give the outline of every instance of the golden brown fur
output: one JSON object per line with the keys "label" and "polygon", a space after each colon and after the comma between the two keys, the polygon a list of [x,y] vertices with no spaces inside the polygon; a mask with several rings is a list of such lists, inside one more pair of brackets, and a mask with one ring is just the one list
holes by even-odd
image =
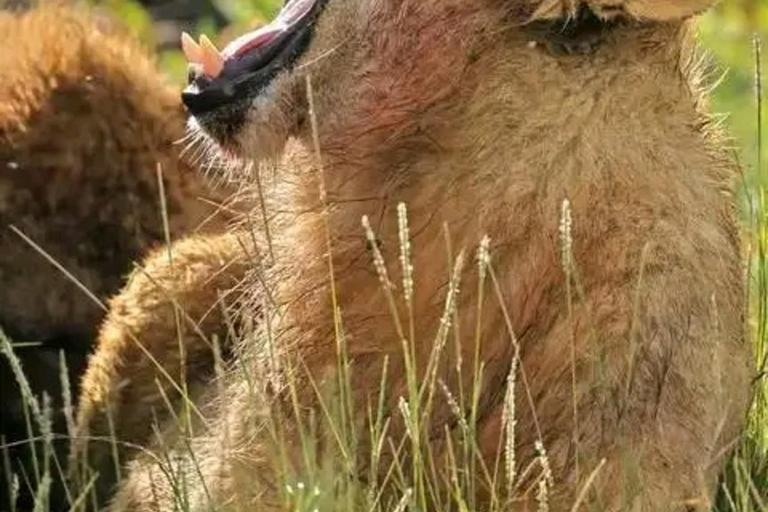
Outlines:
{"label": "golden brown fur", "polygon": [[[188,393],[194,397],[200,384],[213,377],[215,346],[219,347],[222,365],[227,356],[230,340],[238,331],[238,311],[232,307],[242,292],[238,287],[245,280],[249,262],[257,261],[256,254],[249,253],[250,240],[243,233],[200,236],[182,241],[167,249],[157,250],[131,275],[122,293],[110,301],[110,311],[100,329],[98,351],[89,360],[87,371],[83,377],[81,404],[78,410],[76,439],[72,444],[72,465],[86,463],[90,471],[100,471],[99,492],[109,492],[114,473],[112,437],[119,439],[118,448],[121,460],[128,460],[135,454],[134,447],[149,443],[155,421],[163,422],[169,416],[168,403],[180,403],[183,382],[189,387]],[[180,364],[183,349],[190,363],[184,367]],[[82,472],[83,468],[74,466],[72,470]]]}
{"label": "golden brown fur", "polygon": [[[0,35],[5,41],[0,60],[4,76],[0,84],[0,327],[16,342],[41,342],[40,346],[17,350],[36,394],[46,390],[60,410],[59,351],[65,352],[75,388],[104,311],[57,269],[8,228],[12,224],[28,236],[102,301],[118,290],[136,259],[165,239],[156,172],[157,165],[162,166],[171,238],[197,232],[224,231],[228,215],[218,214],[215,204],[224,194],[212,192],[195,168],[178,160],[185,119],[176,90],[166,84],[143,49],[131,37],[70,9],[50,6],[19,14],[0,12]],[[10,442],[27,438],[17,386],[2,360],[0,376],[5,405],[1,430]],[[3,496],[1,507],[8,505]]]}
{"label": "golden brown fur", "polygon": [[[3,69],[11,70],[0,85],[0,213],[2,221],[0,268],[3,284],[0,324],[21,339],[38,340],[65,335],[89,347],[101,310],[6,228],[10,224],[16,225],[99,297],[106,297],[118,288],[133,261],[164,239],[156,174],[157,164],[163,168],[171,233],[174,238],[193,231],[217,210],[200,199],[211,193],[194,169],[178,160],[178,141],[184,137],[184,118],[176,91],[166,85],[143,50],[133,40],[119,33],[104,33],[90,20],[65,9],[46,8],[19,15],[0,13],[0,33],[10,43],[0,58]],[[223,229],[225,219],[218,215],[205,229]]]}
{"label": "golden brown fur", "polygon": [[[272,321],[276,345],[288,360],[300,359],[316,381],[328,376],[336,354],[325,231],[304,88],[305,72],[312,73],[328,200],[335,286],[354,369],[355,403],[361,407],[376,393],[384,355],[390,356],[388,411],[393,415],[392,437],[399,442],[397,403],[405,388],[400,343],[359,222],[363,215],[370,216],[377,241],[390,263],[398,258],[396,203],[408,204],[413,237],[416,292],[414,299],[415,338],[419,362],[426,362],[439,324],[447,279],[443,225],[449,226],[453,246],[472,252],[484,234],[490,235],[492,264],[517,337],[535,411],[522,390],[516,395],[518,459],[530,462],[535,442],[541,438],[548,451],[556,482],[550,493],[552,511],[570,510],[578,490],[602,458],[607,460],[586,500],[600,510],[653,512],[705,508],[726,447],[739,432],[749,396],[749,349],[744,334],[742,272],[731,187],[735,174],[704,113],[688,16],[704,7],[698,2],[625,2],[627,17],[609,30],[593,54],[559,55],[531,42],[530,16],[551,4],[516,0],[330,0],[302,66],[279,75],[248,114],[246,126],[219,143],[228,150],[259,158],[281,155],[278,182],[269,193],[276,259],[265,278],[280,313]],[[262,399],[253,400],[241,373],[232,370],[203,433],[183,444],[169,424],[161,447],[174,446],[182,460],[190,511],[238,503],[264,511],[279,510],[276,475],[270,468],[265,431],[253,427],[264,416]],[[505,383],[514,351],[498,299],[488,291],[478,318],[476,264],[463,272],[459,307],[462,358],[447,349],[438,374],[455,394],[472,379],[457,380],[457,360],[469,376],[474,365],[475,325],[485,367],[479,406],[480,447],[490,463],[497,457]],[[111,510],[172,510],[173,488],[149,452],[131,463]],[[573,259],[579,272],[569,309],[558,226],[565,199],[572,212]],[[439,397],[429,430],[435,457],[447,457],[443,432],[458,427],[448,403]],[[263,355],[268,344],[248,337],[239,349],[244,355]],[[126,343],[119,347],[99,346],[107,359],[136,350]],[[214,121],[198,120],[215,135]],[[264,290],[254,283],[252,295],[261,296]],[[299,390],[309,387],[300,373]],[[297,138],[281,152],[289,135]],[[308,392],[305,405],[316,405]]]}

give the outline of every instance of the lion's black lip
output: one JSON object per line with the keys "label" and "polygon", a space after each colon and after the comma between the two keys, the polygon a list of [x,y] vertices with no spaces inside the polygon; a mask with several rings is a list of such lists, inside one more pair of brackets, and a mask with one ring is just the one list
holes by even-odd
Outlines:
{"label": "lion's black lip", "polygon": [[206,114],[233,103],[246,101],[255,97],[266,88],[280,71],[291,68],[307,48],[311,40],[315,23],[327,0],[318,0],[311,12],[294,27],[266,45],[240,56],[226,60],[221,74],[211,81],[200,72],[190,76],[189,84],[182,94],[182,100],[192,115],[197,116]]}

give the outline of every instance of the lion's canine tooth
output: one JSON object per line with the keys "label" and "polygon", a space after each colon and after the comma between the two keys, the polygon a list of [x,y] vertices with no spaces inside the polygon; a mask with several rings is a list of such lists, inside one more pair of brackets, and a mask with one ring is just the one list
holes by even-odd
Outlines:
{"label": "lion's canine tooth", "polygon": [[220,74],[224,65],[224,58],[216,47],[207,36],[201,34],[199,45],[201,49],[203,72],[208,76],[214,78]]}
{"label": "lion's canine tooth", "polygon": [[197,64],[202,64],[203,60],[203,51],[199,44],[186,32],[182,32],[181,37],[181,47],[186,58],[190,63]]}

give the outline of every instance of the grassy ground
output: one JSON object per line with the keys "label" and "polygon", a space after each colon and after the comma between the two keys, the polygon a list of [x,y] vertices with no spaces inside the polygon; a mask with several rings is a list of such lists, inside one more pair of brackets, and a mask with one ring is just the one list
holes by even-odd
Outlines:
{"label": "grassy ground", "polygon": [[[545,446],[537,444],[533,460],[516,460],[514,449],[514,396],[525,391],[515,368],[508,379],[504,456],[489,468],[481,462],[475,449],[477,386],[468,396],[448,396],[455,406],[460,426],[450,440],[450,460],[434,461],[423,427],[436,395],[448,393],[437,378],[416,379],[411,371],[407,393],[398,404],[406,429],[405,437],[394,442],[388,435],[390,420],[383,415],[383,402],[375,403],[366,411],[352,411],[343,325],[338,321],[338,378],[329,389],[315,390],[323,406],[319,417],[308,417],[295,400],[291,420],[300,425],[302,469],[292,468],[285,458],[283,422],[275,414],[270,424],[274,470],[282,484],[282,496],[286,511],[307,512],[344,509],[389,512],[424,511],[429,503],[436,503],[441,511],[476,511],[473,501],[478,480],[495,491],[487,512],[506,510],[509,492],[525,491],[539,511],[548,510],[548,496],[558,484],[550,475]],[[703,38],[720,61],[733,64],[733,71],[714,94],[715,109],[736,113],[727,121],[737,138],[733,146],[745,148],[733,154],[744,163],[744,181],[738,185],[743,213],[746,266],[749,270],[750,337],[755,347],[754,401],[747,427],[722,478],[713,512],[768,512],[768,345],[768,181],[765,168],[761,93],[758,48],[747,30],[734,30],[723,37],[722,24],[729,14],[717,11],[703,21]],[[48,401],[27,392],[26,411],[29,433],[38,461],[29,474],[20,474],[4,483],[13,495],[25,487],[36,497],[35,511],[46,512],[51,481],[58,477],[63,462],[55,457]],[[460,286],[477,286],[478,294],[497,294],[497,284],[486,246],[481,245],[475,254],[448,254],[451,286],[446,297],[444,321],[434,340],[435,348],[426,367],[435,368],[456,333],[451,328],[457,291]],[[405,208],[398,213],[402,236],[400,262],[383,262],[378,254],[374,263],[392,303],[401,302],[409,312],[410,250]],[[80,486],[67,489],[70,507],[75,510],[91,498],[93,475],[84,470]],[[364,486],[356,469],[361,458],[378,468],[388,453],[393,460],[384,474],[371,471]],[[22,369],[17,366],[11,341],[0,334],[0,349],[16,369],[19,386],[28,389]],[[481,278],[478,284],[460,283],[460,268],[471,263],[479,266]],[[437,491],[436,474],[445,468],[452,477],[448,492]],[[386,269],[398,268],[402,294],[397,296],[387,284],[394,279]],[[398,308],[393,307],[393,323],[406,331],[415,319],[397,317]],[[322,460],[315,449],[317,437],[332,440]],[[188,510],[184,488],[179,486],[178,510]],[[407,367],[414,366],[412,347],[403,346]],[[359,434],[355,427],[365,418],[371,426],[369,433]],[[170,54],[163,58],[172,74],[178,55]],[[179,475],[169,456],[165,471],[170,475]],[[482,365],[468,379],[477,383],[482,376]],[[568,247],[567,223],[564,223],[563,244]],[[271,9],[267,4],[251,12]],[[292,388],[289,393],[295,397],[299,391]],[[6,455],[2,463],[11,466]],[[182,429],[184,415],[178,416]],[[360,446],[372,447],[362,453]],[[578,499],[573,510],[580,509]],[[599,476],[599,465],[593,474]]]}

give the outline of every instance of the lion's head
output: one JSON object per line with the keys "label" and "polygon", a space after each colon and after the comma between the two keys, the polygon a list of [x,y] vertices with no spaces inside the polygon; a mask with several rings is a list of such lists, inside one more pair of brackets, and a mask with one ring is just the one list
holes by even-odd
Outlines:
{"label": "lion's head", "polygon": [[[186,35],[182,44],[191,63],[188,87],[182,97],[192,116],[191,125],[215,140],[225,153],[259,159],[279,156],[288,137],[308,137],[309,129],[305,75],[311,74],[321,115],[321,132],[366,116],[366,122],[393,127],[389,134],[383,129],[383,140],[390,140],[400,128],[394,118],[423,115],[448,83],[461,74],[489,48],[519,46],[521,55],[539,35],[542,26],[551,31],[555,43],[569,37],[575,39],[575,48],[591,48],[596,33],[601,37],[621,20],[634,24],[662,23],[686,18],[705,9],[712,0],[479,0],[288,0],[272,23],[238,38],[219,52],[204,35],[199,44]],[[522,62],[518,66],[523,73],[529,65]]]}

